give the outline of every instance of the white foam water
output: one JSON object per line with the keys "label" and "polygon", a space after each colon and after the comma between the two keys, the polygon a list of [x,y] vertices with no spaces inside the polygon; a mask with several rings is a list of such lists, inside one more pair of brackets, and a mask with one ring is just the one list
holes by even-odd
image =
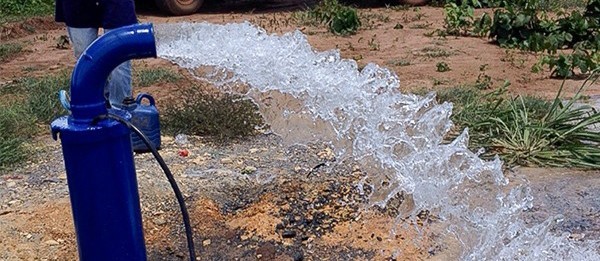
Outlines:
{"label": "white foam water", "polygon": [[[197,77],[208,81],[227,91],[235,90],[253,98],[275,133],[291,144],[318,141],[329,141],[339,157],[352,157],[367,166],[374,166],[391,181],[384,184],[375,184],[371,203],[384,206],[397,193],[402,192],[412,195],[416,206],[406,216],[413,216],[421,210],[429,210],[439,217],[446,230],[452,233],[463,245],[462,260],[600,260],[597,241],[576,242],[569,240],[567,235],[554,235],[551,228],[561,219],[557,217],[540,224],[528,226],[519,218],[520,214],[531,207],[533,198],[527,185],[509,187],[509,181],[503,174],[501,160],[484,161],[467,148],[469,138],[467,129],[451,143],[443,144],[443,138],[453,125],[450,119],[452,103],[437,104],[434,92],[424,96],[400,93],[400,79],[391,71],[372,63],[359,70],[356,61],[341,58],[337,50],[315,52],[301,32],[296,31],[280,35],[271,34],[249,23],[219,25],[206,23],[155,24],[158,56],[169,60],[189,70]],[[246,83],[249,88],[235,89],[239,83]],[[273,106],[274,98],[279,105]]]}

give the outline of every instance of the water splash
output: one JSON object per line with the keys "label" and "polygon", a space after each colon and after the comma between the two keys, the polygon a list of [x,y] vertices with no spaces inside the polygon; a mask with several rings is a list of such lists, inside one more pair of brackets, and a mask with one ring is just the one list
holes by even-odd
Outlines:
{"label": "water splash", "polygon": [[[467,129],[450,144],[442,144],[443,138],[452,126],[450,119],[453,105],[449,103],[437,104],[434,92],[424,96],[400,93],[400,80],[393,72],[370,63],[360,70],[355,61],[341,58],[337,50],[321,52],[314,51],[303,34],[297,31],[278,36],[269,34],[264,30],[248,23],[220,25],[202,23],[155,24],[158,55],[188,69],[198,78],[209,81],[227,91],[236,91],[249,96],[260,105],[263,115],[274,131],[290,144],[317,141],[330,141],[339,157],[353,157],[367,166],[374,166],[389,179],[392,186],[376,183],[371,199],[373,204],[384,205],[399,192],[411,193],[416,207],[406,215],[412,216],[422,210],[430,210],[440,217],[446,229],[454,234],[463,245],[463,258],[473,260],[497,259],[504,260],[600,260],[600,256],[595,250],[599,243],[589,241],[584,245],[569,241],[565,235],[554,235],[548,231],[557,221],[553,219],[529,228],[518,218],[521,212],[531,207],[532,199],[528,186],[518,186],[508,190],[508,180],[502,173],[500,160],[484,161],[467,148],[469,138]],[[250,88],[235,88],[243,82]]]}

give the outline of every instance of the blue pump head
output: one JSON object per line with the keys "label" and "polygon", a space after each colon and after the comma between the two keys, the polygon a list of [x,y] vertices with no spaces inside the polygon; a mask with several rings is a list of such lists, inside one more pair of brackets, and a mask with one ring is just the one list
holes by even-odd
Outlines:
{"label": "blue pump head", "polygon": [[71,83],[71,98],[70,107],[72,114],[72,120],[79,122],[91,122],[96,116],[106,114],[107,112],[104,94],[104,88],[107,79],[112,71],[119,65],[127,60],[156,57],[156,49],[154,33],[152,24],[147,23],[143,24],[138,24],[122,27],[108,32],[91,44],[80,57],[72,74]]}

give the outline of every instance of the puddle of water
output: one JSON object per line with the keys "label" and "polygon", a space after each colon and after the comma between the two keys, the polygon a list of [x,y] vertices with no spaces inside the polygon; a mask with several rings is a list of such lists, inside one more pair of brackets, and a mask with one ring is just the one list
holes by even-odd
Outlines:
{"label": "puddle of water", "polygon": [[[281,35],[272,35],[248,23],[220,25],[204,23],[155,24],[158,55],[188,69],[198,79],[209,81],[222,89],[247,95],[257,103],[266,121],[288,144],[305,144],[309,142],[330,142],[339,158],[352,157],[360,161],[369,173],[379,173],[371,179],[382,181],[374,184],[371,204],[384,205],[397,193],[404,192],[413,196],[415,208],[402,215],[413,217],[422,210],[428,210],[440,217],[443,230],[457,238],[462,244],[462,258],[472,260],[498,259],[535,260],[600,260],[597,241],[574,241],[564,234],[556,234],[552,228],[561,221],[561,217],[551,217],[535,224],[526,224],[520,214],[532,207],[531,189],[526,185],[509,186],[509,181],[501,172],[501,160],[485,161],[467,149],[469,136],[466,130],[450,144],[442,144],[442,139],[451,126],[452,103],[436,103],[434,92],[424,96],[400,93],[400,80],[393,72],[372,63],[359,70],[355,61],[341,58],[337,50],[318,52],[313,50],[303,34],[297,31]],[[389,181],[378,178],[385,175]]]}

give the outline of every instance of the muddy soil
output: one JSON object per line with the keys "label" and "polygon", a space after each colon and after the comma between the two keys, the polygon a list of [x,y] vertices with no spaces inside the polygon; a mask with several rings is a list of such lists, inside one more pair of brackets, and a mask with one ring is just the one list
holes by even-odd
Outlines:
{"label": "muddy soil", "polygon": [[[396,218],[398,214],[412,206],[400,196],[386,209],[368,206],[365,193],[356,186],[367,174],[349,160],[336,158],[325,144],[286,147],[275,134],[262,134],[257,137],[228,144],[214,144],[197,137],[189,137],[186,143],[176,143],[173,137],[164,136],[162,154],[180,184],[190,210],[199,260],[457,260],[459,255],[457,242],[439,237],[435,230],[435,221],[426,216],[410,221]],[[293,20],[291,12],[249,11],[232,12],[208,10],[187,17],[164,17],[148,11],[138,14],[141,22],[200,22],[223,23],[249,21],[275,33],[283,33],[298,29],[304,33],[317,51],[339,48],[343,57],[355,59],[362,65],[373,62],[394,70],[401,79],[401,88],[406,91],[441,88],[474,83],[486,76],[490,77],[492,87],[509,80],[512,84],[509,90],[516,94],[526,93],[550,98],[555,95],[562,81],[549,78],[549,72],[534,74],[530,72],[531,65],[537,61],[535,55],[497,48],[486,39],[429,36],[432,32],[443,27],[443,14],[440,8],[397,10],[382,7],[362,10],[365,27],[352,37],[335,36],[320,26],[301,25]],[[48,136],[38,138],[34,158],[28,164],[0,175],[0,260],[74,260],[78,256],[60,144]],[[513,180],[529,179],[537,205],[528,216],[532,223],[562,212],[566,221],[560,229],[586,239],[600,239],[598,204],[594,199],[599,198],[600,173],[569,170],[521,169],[508,175]],[[177,260],[186,258],[186,247],[181,218],[172,192],[160,169],[148,153],[135,156],[144,222],[145,238],[149,260]],[[44,17],[32,22],[30,27],[18,25],[2,30],[0,41],[20,43],[25,51],[0,64],[0,86],[21,77],[45,75],[72,69],[75,60],[68,45],[64,44],[65,29]],[[175,86],[170,83],[133,90],[150,92],[158,101],[167,100]],[[160,59],[135,61],[136,68],[169,67],[187,77],[187,73]],[[568,80],[565,87],[572,94],[583,81]],[[436,63],[447,62],[451,70],[443,73],[436,71]],[[590,86],[586,94],[592,96],[600,94],[600,85]],[[182,148],[190,152],[186,158],[178,155]]]}

